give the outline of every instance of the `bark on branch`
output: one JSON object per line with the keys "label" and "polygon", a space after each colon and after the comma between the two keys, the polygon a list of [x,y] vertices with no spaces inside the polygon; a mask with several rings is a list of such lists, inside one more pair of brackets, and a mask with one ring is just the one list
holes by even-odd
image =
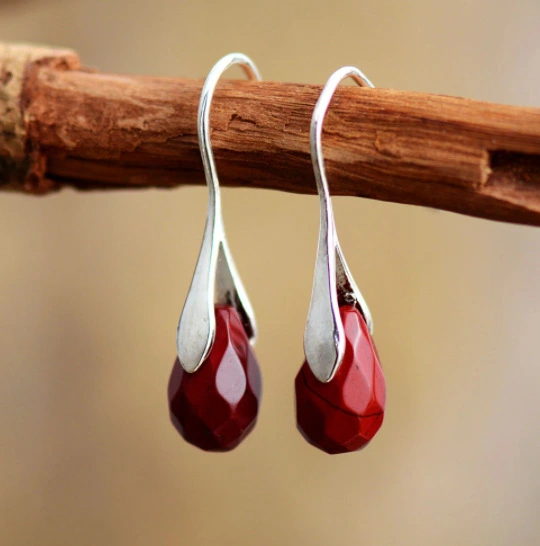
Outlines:
{"label": "bark on branch", "polygon": [[[74,52],[0,43],[0,189],[41,194],[66,186],[82,189],[128,189],[204,183],[196,132],[196,115],[202,81],[113,75],[84,70]],[[433,207],[479,217],[540,226],[540,109],[500,105],[453,97],[390,90],[341,87],[335,95],[325,123],[323,141],[331,193]],[[222,185],[263,188],[302,193],[316,193],[309,155],[309,122],[322,86],[270,82],[256,83],[224,80],[216,90],[211,117],[213,148]]]}

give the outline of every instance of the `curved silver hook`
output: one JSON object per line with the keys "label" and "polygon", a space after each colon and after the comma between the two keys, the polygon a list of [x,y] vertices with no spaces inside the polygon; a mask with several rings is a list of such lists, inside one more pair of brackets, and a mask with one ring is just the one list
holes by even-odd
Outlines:
{"label": "curved silver hook", "polygon": [[[224,72],[234,65],[239,64],[246,74],[248,79],[260,81],[262,78],[256,66],[250,58],[241,53],[232,53],[227,55],[218,61],[211,70],[206,79],[202,88],[198,111],[198,139],[206,180],[209,190],[209,199],[213,203],[213,208],[215,212],[220,213],[221,209],[219,183],[210,138],[210,107],[214,92],[218,82]],[[209,207],[212,205],[209,201]]]}
{"label": "curved silver hook", "polygon": [[370,331],[373,332],[373,323],[370,311],[349,270],[339,244],[325,169],[322,147],[322,131],[324,118],[336,89],[343,79],[351,77],[361,86],[374,88],[369,79],[356,67],[346,66],[333,73],[324,86],[313,112],[310,131],[310,148],[312,161],[320,202],[320,225],[318,246],[312,294],[304,336],[304,349],[307,361],[315,376],[322,382],[328,382],[333,378],[343,358],[345,350],[345,339],[343,327],[339,312],[339,306],[344,304],[355,305],[363,315]]}
{"label": "curved silver hook", "polygon": [[208,355],[215,339],[215,326],[214,305],[219,304],[232,305],[237,309],[251,343],[255,343],[256,333],[256,325],[252,308],[233,261],[226,239],[222,218],[219,182],[210,140],[210,107],[215,88],[222,74],[233,65],[239,64],[244,70],[250,80],[261,80],[260,73],[251,59],[242,53],[231,53],[218,61],[210,71],[203,86],[199,104],[197,125],[199,145],[209,194],[207,218],[202,245],[192,281],[179,322],[177,332],[177,348],[179,360],[184,369],[190,373],[196,371]]}

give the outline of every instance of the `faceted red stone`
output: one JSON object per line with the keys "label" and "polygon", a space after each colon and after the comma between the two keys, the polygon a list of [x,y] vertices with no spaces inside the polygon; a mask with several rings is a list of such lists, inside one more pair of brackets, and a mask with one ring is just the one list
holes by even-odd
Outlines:
{"label": "faceted red stone", "polygon": [[261,394],[261,376],[258,364],[237,311],[231,306],[216,306],[215,311],[216,326],[215,339],[209,355],[195,372],[189,373],[184,370],[177,357],[169,380],[168,395],[171,419],[174,425],[186,441],[206,451],[229,451],[236,447],[252,430],[256,422]]}
{"label": "faceted red stone", "polygon": [[359,450],[371,440],[381,426],[383,421],[386,398],[385,381],[377,352],[364,319],[354,306],[342,306],[340,310],[346,341],[344,358],[332,380],[327,383],[320,382],[314,375],[306,361],[301,368],[295,380],[297,427],[306,440],[313,445],[330,454],[344,453]]}

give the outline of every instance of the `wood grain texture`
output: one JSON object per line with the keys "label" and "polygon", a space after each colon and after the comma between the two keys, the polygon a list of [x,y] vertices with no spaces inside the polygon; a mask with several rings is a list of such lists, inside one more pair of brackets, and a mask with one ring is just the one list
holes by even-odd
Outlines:
{"label": "wood grain texture", "polygon": [[[500,105],[453,97],[380,89],[341,87],[336,93],[325,122],[323,141],[331,193],[433,207],[484,218],[540,226],[540,109]],[[120,76],[81,70],[72,59],[63,63],[31,62],[26,65],[18,103],[24,128],[19,137],[25,151],[24,157],[12,158],[2,143],[3,122],[0,118],[0,188],[31,193],[46,193],[68,185],[81,189],[126,189],[205,184],[196,136],[196,116],[202,80]],[[212,143],[222,185],[262,188],[302,193],[316,193],[309,152],[309,127],[311,114],[322,86],[267,82],[257,83],[223,80],[216,91],[211,112]]]}

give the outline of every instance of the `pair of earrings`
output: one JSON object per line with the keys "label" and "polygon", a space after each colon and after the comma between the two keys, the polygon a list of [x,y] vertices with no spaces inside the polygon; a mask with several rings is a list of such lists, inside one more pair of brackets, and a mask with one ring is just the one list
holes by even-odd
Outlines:
{"label": "pair of earrings", "polygon": [[[172,423],[188,442],[206,451],[230,451],[250,433],[256,423],[261,395],[261,373],[252,348],[257,334],[253,311],[237,272],[226,239],[222,217],[219,185],[210,140],[210,106],[214,90],[222,73],[235,64],[241,65],[250,80],[261,80],[260,74],[251,59],[239,52],[223,57],[211,70],[203,86],[198,111],[198,138],[209,193],[208,212],[202,245],[192,281],[178,325],[177,336],[178,357],[175,362],[169,383],[168,394]],[[373,329],[371,314],[349,271],[338,241],[322,152],[322,126],[324,117],[336,88],[343,79],[351,77],[361,86],[374,87],[361,71],[353,67],[344,67],[335,72],[325,85],[313,112],[310,135],[311,156],[320,200],[320,229],[312,295],[304,336],[305,361],[295,379],[297,427],[309,443],[330,454],[357,451],[371,440],[382,424],[386,399],[385,382],[377,352],[371,337]]]}

